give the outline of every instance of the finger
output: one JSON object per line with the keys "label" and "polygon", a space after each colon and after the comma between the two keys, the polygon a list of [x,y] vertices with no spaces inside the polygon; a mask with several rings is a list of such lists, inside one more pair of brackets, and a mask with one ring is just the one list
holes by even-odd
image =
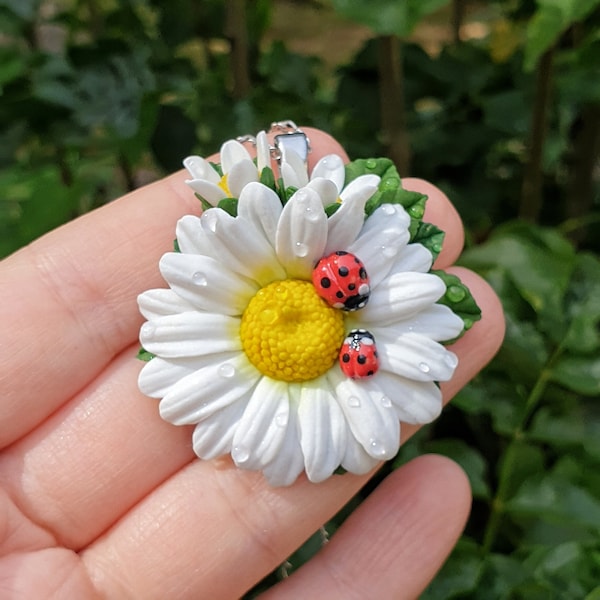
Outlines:
{"label": "finger", "polygon": [[[6,324],[3,330],[3,351],[0,355],[0,373],[11,375],[0,378],[0,447],[4,447],[22,435],[53,412],[67,398],[71,397],[101,371],[115,355],[136,339],[141,321],[135,299],[146,288],[163,286],[157,266],[160,255],[172,249],[176,221],[184,214],[198,213],[201,206],[184,182],[185,175],[177,173],[84,216],[49,234],[5,260],[0,267],[0,321]],[[325,154],[344,151],[330,135],[308,128],[313,149],[309,157],[311,165]]]}
{"label": "finger", "polygon": [[279,598],[325,598],[329,599],[368,598],[407,600],[417,598],[434,576],[454,546],[463,529],[470,510],[471,496],[468,480],[464,473],[454,462],[440,456],[429,455],[415,459],[387,477],[347,520],[327,544],[314,558],[293,574],[263,595],[264,600]]}

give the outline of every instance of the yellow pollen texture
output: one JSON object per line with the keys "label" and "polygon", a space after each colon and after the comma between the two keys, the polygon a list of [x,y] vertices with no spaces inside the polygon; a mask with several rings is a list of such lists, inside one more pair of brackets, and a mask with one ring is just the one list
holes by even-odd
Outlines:
{"label": "yellow pollen texture", "polygon": [[222,189],[227,196],[228,198],[233,196],[232,195],[229,189],[228,184],[227,176],[226,174],[221,177],[221,179],[217,185],[218,185],[218,187]]}
{"label": "yellow pollen texture", "polygon": [[266,376],[288,382],[299,382],[311,380],[326,372],[335,363],[344,338],[344,323],[342,311],[331,308],[317,294],[311,282],[290,279],[271,283],[258,291],[249,303],[242,317],[240,335],[243,348],[250,361]]}

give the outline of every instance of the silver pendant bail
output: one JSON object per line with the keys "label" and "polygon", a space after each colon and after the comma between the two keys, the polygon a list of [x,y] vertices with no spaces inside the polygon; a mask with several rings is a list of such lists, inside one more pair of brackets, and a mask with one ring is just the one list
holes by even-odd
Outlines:
{"label": "silver pendant bail", "polygon": [[292,150],[301,158],[305,165],[307,165],[308,155],[311,151],[310,141],[307,135],[291,120],[285,120],[271,123],[270,132],[277,133],[274,138],[274,147],[272,150],[272,155],[280,164],[285,150]]}

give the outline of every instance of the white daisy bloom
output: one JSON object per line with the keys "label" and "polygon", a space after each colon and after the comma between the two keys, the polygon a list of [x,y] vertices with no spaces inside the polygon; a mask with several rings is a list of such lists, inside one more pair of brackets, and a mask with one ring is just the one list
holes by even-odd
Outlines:
{"label": "white daisy bloom", "polygon": [[185,182],[212,206],[216,206],[221,199],[233,197],[238,197],[245,185],[249,183],[258,181],[263,168],[270,165],[270,148],[266,133],[262,131],[256,135],[256,165],[242,143],[236,140],[229,140],[222,145],[220,151],[221,168],[223,172],[222,177],[210,162],[199,156],[189,156],[182,162],[192,178]]}
{"label": "white daisy bloom", "polygon": [[[438,382],[452,378],[458,358],[439,342],[457,337],[463,330],[463,321],[447,307],[437,303],[447,289],[440,278],[429,272],[432,260],[430,252],[419,244],[409,244],[409,216],[400,205],[383,204],[365,221],[364,206],[377,184],[370,176],[356,184],[336,213],[327,219],[318,187],[301,187],[283,207],[275,191],[254,181],[240,191],[237,218],[213,207],[200,216],[184,216],[176,226],[180,252],[163,255],[159,269],[171,288],[150,290],[138,296],[140,310],[147,320],[139,332],[142,346],[155,356],[142,368],[138,387],[148,396],[160,399],[160,416],[175,425],[194,424],[193,447],[198,456],[208,460],[228,453],[239,468],[262,471],[272,486],[291,485],[303,470],[313,483],[327,479],[340,466],[354,474],[366,474],[381,461],[394,457],[400,445],[400,423],[427,423],[440,414],[442,403]],[[345,251],[361,260],[368,274],[370,287],[369,303],[359,311],[340,310],[325,303],[312,279],[316,262],[335,251]],[[348,376],[341,357],[352,329],[367,329],[371,338],[361,338],[379,367],[375,374],[355,379]]]}

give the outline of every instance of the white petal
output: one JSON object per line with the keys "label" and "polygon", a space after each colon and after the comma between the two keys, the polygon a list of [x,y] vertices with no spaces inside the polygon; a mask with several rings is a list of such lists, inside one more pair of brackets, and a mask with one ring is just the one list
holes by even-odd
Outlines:
{"label": "white petal", "polygon": [[186,184],[195,192],[207,201],[211,206],[216,206],[222,199],[227,197],[227,195],[221,187],[209,181],[201,179],[196,179],[194,180],[186,180]]}
{"label": "white petal", "polygon": [[290,410],[289,421],[284,440],[278,452],[271,462],[264,467],[263,472],[270,485],[275,486],[289,486],[295,481],[304,468],[304,461],[298,437],[298,431],[297,416],[295,410]]}
{"label": "white petal", "polygon": [[233,316],[242,314],[250,300],[258,290],[258,286],[236,273],[228,269],[226,265],[210,257],[178,253],[169,253],[162,256],[159,266],[161,273],[176,293],[200,310],[219,313]]}
{"label": "white petal", "polygon": [[343,160],[339,155],[331,154],[323,157],[319,160],[313,169],[311,175],[311,179],[324,178],[331,180],[335,184],[337,191],[337,195],[339,195],[343,188],[345,179],[345,169]]}
{"label": "white petal", "polygon": [[[176,236],[179,248],[182,253],[191,254],[205,254],[210,251],[210,245],[207,240],[202,225],[201,218],[193,215],[185,215],[177,221],[176,230]],[[219,209],[209,209],[212,210],[221,210]]]}
{"label": "white petal", "polygon": [[222,169],[225,174],[228,174],[236,163],[246,160],[251,160],[250,154],[242,144],[236,140],[228,140],[221,146],[220,153],[220,160]]}
{"label": "white petal", "polygon": [[287,383],[262,377],[255,389],[240,420],[234,436],[232,448],[232,457],[237,466],[246,469],[261,469],[275,458],[283,443],[289,422],[289,414],[290,410]]}
{"label": "white petal", "polygon": [[304,456],[306,473],[309,480],[316,483],[327,479],[340,464],[345,452],[347,433],[345,418],[325,378],[320,378],[313,384],[303,384],[298,412],[300,435],[300,442]]}
{"label": "white petal", "polygon": [[147,351],[164,358],[172,358],[198,356],[221,352],[238,350],[242,349],[239,335],[240,319],[215,313],[187,312],[183,313],[164,316],[145,323],[140,329],[140,342]]}
{"label": "white petal", "polygon": [[338,368],[333,368],[328,373],[328,377],[335,390],[339,405],[345,416],[349,427],[353,435],[371,457],[377,460],[387,460],[395,456],[399,447],[400,433],[399,422],[391,407],[373,399],[373,395],[381,396],[372,379],[357,381],[345,377]]}
{"label": "white petal", "polygon": [[313,179],[308,183],[306,187],[315,190],[320,196],[323,207],[325,207],[337,202],[339,197],[337,188],[333,182],[327,179],[319,177],[320,178]]}
{"label": "white petal", "polygon": [[346,449],[341,465],[346,471],[358,475],[366,474],[376,467],[381,461],[374,458],[367,453],[363,447],[354,437],[349,431],[348,431]]}
{"label": "white petal", "polygon": [[[345,249],[355,241],[365,222],[364,208],[366,203],[377,188],[379,177],[367,175],[351,182],[352,190],[342,202],[340,207],[328,220],[328,239],[325,251],[326,255],[341,249]],[[358,185],[354,186],[355,181],[363,180]]]}
{"label": "white petal", "polygon": [[284,207],[279,223],[276,236],[276,249],[279,260],[286,270],[289,277],[309,280],[316,261],[323,256],[327,234],[327,218],[323,210],[320,198],[316,192],[308,188],[303,188],[296,192]]}
{"label": "white petal", "polygon": [[308,177],[306,165],[300,156],[295,151],[283,146],[282,149],[282,158],[280,167],[280,171],[286,188],[291,186],[299,188],[307,185],[309,180]]}
{"label": "white petal", "polygon": [[257,169],[260,174],[265,167],[271,167],[270,145],[265,131],[262,131],[257,134],[256,140]]}
{"label": "white petal", "polygon": [[387,404],[391,402],[400,421],[412,424],[424,424],[432,421],[439,416],[442,409],[442,398],[440,388],[433,382],[414,381],[385,371],[380,370],[377,374],[375,382],[383,394],[381,401]]}
{"label": "white petal", "polygon": [[197,424],[193,432],[192,441],[194,451],[201,459],[210,460],[231,452],[233,437],[251,392],[214,413]]}
{"label": "white petal", "polygon": [[277,194],[271,189],[266,186],[259,183],[250,183],[244,189],[239,196],[238,209],[238,217],[252,224],[256,229],[260,233],[268,240],[272,247],[275,247],[275,241],[278,222],[283,208],[281,201]]}
{"label": "white petal", "polygon": [[402,248],[409,242],[409,236],[408,227],[410,223],[410,219],[406,212],[400,205],[386,205],[379,207],[367,220],[356,241],[346,249],[361,259],[364,264],[371,281],[372,290],[383,280],[390,270]]}
{"label": "white petal", "polygon": [[254,386],[260,375],[243,354],[239,353],[225,353],[221,355],[215,355],[213,362],[199,369],[177,382],[165,397],[160,401],[159,408],[162,418],[176,425],[195,424],[245,396]]}
{"label": "white petal", "polygon": [[251,182],[258,182],[258,173],[257,168],[253,162],[248,159],[235,163],[232,167],[227,176],[227,185],[233,197],[238,198],[243,188]]}
{"label": "white petal", "polygon": [[219,174],[209,162],[200,156],[190,156],[185,158],[183,162],[184,167],[187,169],[193,180],[202,179],[218,185],[221,178]]}
{"label": "white petal", "polygon": [[152,289],[140,294],[137,299],[139,308],[141,313],[146,319],[151,320],[158,317],[187,312],[195,310],[193,306],[179,296],[173,291],[169,289]]}
{"label": "white petal", "polygon": [[373,174],[366,174],[358,177],[351,181],[341,192],[340,197],[343,203],[349,199],[357,196],[362,199],[366,195],[365,202],[376,192],[380,182],[380,177]]}
{"label": "white petal", "polygon": [[424,336],[413,333],[407,333],[396,339],[386,337],[384,328],[378,332],[376,340],[379,356],[381,369],[418,381],[446,381],[451,379],[458,362],[455,354],[447,350],[440,344]]}
{"label": "white petal", "polygon": [[441,278],[429,273],[407,272],[403,273],[397,273],[386,278],[372,293],[368,305],[360,312],[360,321],[366,324],[375,323],[380,326],[386,324],[390,324],[411,317],[434,303],[445,293],[446,287]]}
{"label": "white petal", "polygon": [[[428,337],[436,341],[441,341],[452,340],[459,336],[465,326],[462,319],[455,314],[449,307],[439,304],[434,304],[429,307],[404,320],[398,321],[388,325],[381,326],[388,337],[392,339],[400,338],[404,333],[413,332]],[[369,330],[377,337],[377,333],[379,329],[371,325]]]}
{"label": "white petal", "polygon": [[388,275],[400,272],[410,271],[426,273],[430,270],[433,260],[431,252],[424,247],[421,243],[410,243],[401,249]]}
{"label": "white petal", "polygon": [[273,281],[285,278],[285,271],[277,260],[274,249],[268,241],[253,227],[248,227],[248,223],[241,219],[234,218],[221,209],[210,209],[201,216],[202,227],[207,244],[203,251],[236,272],[264,286]]}
{"label": "white petal", "polygon": [[204,356],[200,358],[196,357],[184,359],[177,359],[171,360],[155,357],[146,363],[140,373],[138,379],[138,384],[140,391],[147,396],[155,398],[163,398],[177,382],[187,376],[201,367],[206,360]]}

